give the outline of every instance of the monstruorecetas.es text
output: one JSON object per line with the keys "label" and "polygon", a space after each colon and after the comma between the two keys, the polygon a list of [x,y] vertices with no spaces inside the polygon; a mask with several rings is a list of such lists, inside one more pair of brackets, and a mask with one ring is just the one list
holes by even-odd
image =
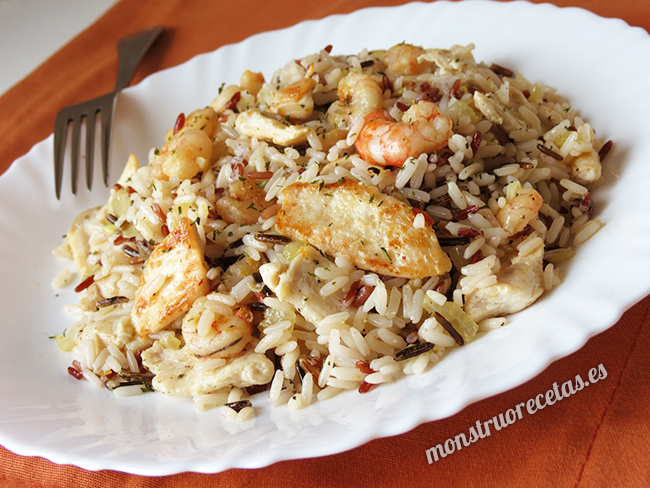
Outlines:
{"label": "monstruorecetas.es text", "polygon": [[518,404],[511,408],[485,421],[477,420],[475,424],[469,428],[467,434],[461,433],[426,450],[427,462],[431,464],[484,438],[489,436],[495,431],[499,431],[523,419],[525,413],[532,415],[543,409],[560,401],[607,377],[607,371],[602,363],[595,367],[590,369],[585,380],[578,374],[572,379],[566,381],[561,384],[554,382],[547,391]]}

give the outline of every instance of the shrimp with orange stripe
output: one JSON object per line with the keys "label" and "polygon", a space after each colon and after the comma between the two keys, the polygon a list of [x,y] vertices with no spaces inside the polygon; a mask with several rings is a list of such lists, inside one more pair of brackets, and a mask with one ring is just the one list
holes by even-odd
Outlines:
{"label": "shrimp with orange stripe", "polygon": [[416,158],[424,153],[430,154],[445,147],[452,134],[452,121],[442,113],[435,103],[423,100],[414,104],[405,111],[401,121],[395,121],[386,110],[376,110],[365,116],[363,125],[355,142],[355,147],[362,159],[373,165],[401,167],[410,158]]}

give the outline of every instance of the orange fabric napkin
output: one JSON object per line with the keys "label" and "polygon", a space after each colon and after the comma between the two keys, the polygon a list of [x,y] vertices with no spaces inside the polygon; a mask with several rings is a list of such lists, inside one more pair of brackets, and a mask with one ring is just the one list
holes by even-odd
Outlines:
{"label": "orange fabric napkin", "polygon": [[[451,418],[422,425],[402,435],[373,441],[350,451],[322,458],[287,461],[257,470],[234,469],[214,475],[185,473],[156,479],[110,471],[90,472],[71,466],[59,466],[41,458],[19,457],[0,446],[0,486],[9,488],[40,487],[87,487],[110,486],[132,487],[283,486],[337,487],[360,486],[408,486],[583,487],[650,486],[650,320],[648,316],[649,296],[628,311],[614,327],[590,340],[581,350],[554,363],[534,379],[510,391],[469,406]],[[62,107],[112,91],[117,63],[115,43],[125,35],[153,25],[165,25],[169,29],[139,67],[133,83],[156,71],[179,64],[197,54],[239,41],[258,32],[286,27],[301,21],[371,6],[386,6],[407,3],[400,0],[347,0],[284,2],[277,0],[246,0],[242,2],[163,0],[123,0],[0,99],[0,172],[51,133],[56,112]],[[424,451],[489,419],[579,375],[587,380],[589,371],[601,363],[608,376],[569,397],[531,415],[527,413],[513,424],[430,465]],[[612,2],[605,0],[553,0],[557,6],[579,6],[606,17],[620,17],[632,25],[650,30],[650,3],[627,0]]]}

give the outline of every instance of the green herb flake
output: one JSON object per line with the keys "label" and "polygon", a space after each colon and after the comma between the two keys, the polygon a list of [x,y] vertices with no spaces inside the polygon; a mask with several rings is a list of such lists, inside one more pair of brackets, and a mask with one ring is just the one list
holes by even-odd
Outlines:
{"label": "green herb flake", "polygon": [[386,258],[391,262],[392,262],[392,260],[389,255],[387,251],[384,247],[381,247],[381,249]]}

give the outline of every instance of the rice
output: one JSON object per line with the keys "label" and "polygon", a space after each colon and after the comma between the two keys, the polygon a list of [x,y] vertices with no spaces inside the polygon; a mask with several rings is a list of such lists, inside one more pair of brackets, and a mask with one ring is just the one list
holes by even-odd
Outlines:
{"label": "rice", "polygon": [[[132,156],[105,206],[83,213],[54,255],[74,259],[81,277],[79,303],[65,306],[77,319],[56,342],[75,356],[74,373],[98,387],[110,387],[120,397],[154,389],[191,397],[197,410],[219,407],[225,418],[244,422],[256,414],[245,387],[266,385],[269,405],[300,409],[348,390],[367,391],[369,387],[430,370],[449,350],[459,347],[445,327],[458,327],[458,314],[473,324],[473,335],[504,327],[507,318],[484,304],[508,295],[516,286],[505,278],[514,265],[526,270],[527,278],[550,294],[561,283],[561,264],[604,225],[595,216],[591,190],[601,170],[594,130],[555,89],[492,70],[472,57],[473,45],[437,50],[403,44],[388,51],[421,67],[421,73],[406,72],[381,51],[342,56],[324,50],[280,67],[261,87],[226,85],[211,104],[186,116],[184,125],[160,149],[151,149],[143,166]],[[304,240],[292,237],[286,229],[292,188],[318,188],[319,198],[335,198],[351,182],[373,196],[337,207],[336,219],[325,223],[327,199],[301,224],[310,230]],[[402,247],[381,241],[373,255],[364,250],[379,242],[381,221],[367,217],[389,197],[407,217]],[[399,263],[425,251],[411,234],[433,238],[429,248],[440,245],[439,272],[425,274],[414,268],[397,273]],[[74,274],[63,269],[52,282],[54,288],[67,286]],[[312,235],[329,228],[326,246],[337,243],[333,252],[322,248]],[[234,372],[227,381],[218,379],[225,368]],[[206,151],[195,151],[204,141]],[[139,377],[143,385],[130,384]]]}

